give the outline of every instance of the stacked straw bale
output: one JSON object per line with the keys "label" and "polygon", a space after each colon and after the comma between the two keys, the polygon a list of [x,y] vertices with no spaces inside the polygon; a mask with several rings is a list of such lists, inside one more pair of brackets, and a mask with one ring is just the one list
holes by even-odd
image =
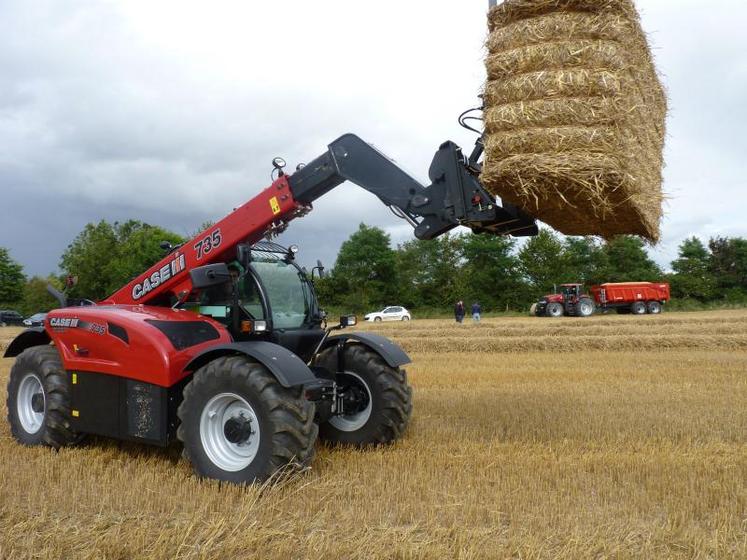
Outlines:
{"label": "stacked straw bale", "polygon": [[487,189],[564,233],[571,235],[598,235],[637,234],[657,242],[662,209],[661,188],[667,102],[632,0],[508,0],[490,9],[485,104],[485,137],[486,151],[482,180]]}

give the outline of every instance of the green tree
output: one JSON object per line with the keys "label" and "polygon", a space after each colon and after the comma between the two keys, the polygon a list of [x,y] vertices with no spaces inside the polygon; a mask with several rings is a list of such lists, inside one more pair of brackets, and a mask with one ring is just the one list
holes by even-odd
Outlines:
{"label": "green tree", "polygon": [[711,254],[709,268],[714,275],[718,291],[727,299],[740,301],[747,298],[747,241],[743,238],[723,238],[719,237],[709,240],[709,247]]}
{"label": "green tree", "polygon": [[0,247],[0,304],[4,307],[13,307],[22,302],[24,292],[25,278],[22,266],[11,258],[9,252],[6,248]]}
{"label": "green tree", "polygon": [[28,279],[24,288],[24,294],[22,310],[25,315],[29,315],[40,312],[47,312],[59,306],[57,300],[47,292],[47,285],[51,284],[60,291],[61,289],[61,281],[51,274],[47,279],[37,276]]}
{"label": "green tree", "polygon": [[390,247],[390,237],[381,229],[360,224],[359,229],[347,240],[341,246],[334,268],[326,285],[340,294],[338,301],[347,309],[357,312],[365,311],[391,303],[397,294],[397,276],[395,251]]}
{"label": "green tree", "polygon": [[672,262],[672,269],[674,273],[671,278],[672,293],[673,297],[684,298],[691,298],[703,301],[707,301],[713,298],[715,291],[715,278],[710,269],[710,254],[704,244],[695,236],[684,241],[679,247],[678,258]]}
{"label": "green tree", "polygon": [[502,310],[511,308],[518,309],[528,296],[522,282],[519,261],[514,253],[515,240],[509,237],[486,234],[470,234],[463,238],[463,254],[465,262],[463,273],[467,287],[464,299],[469,302],[479,301],[484,309],[493,309]]}
{"label": "green tree", "polygon": [[608,266],[608,258],[601,244],[591,237],[567,237],[564,242],[564,251],[567,277],[570,281],[584,284],[588,286],[605,282]]}
{"label": "green tree", "polygon": [[625,282],[648,281],[653,282],[662,280],[663,273],[657,264],[647,254],[644,243],[640,238],[633,236],[617,236],[606,243],[603,249],[608,264],[605,276],[607,282]]}
{"label": "green tree", "polygon": [[448,308],[456,299],[463,298],[464,279],[461,273],[463,238],[455,235],[445,235],[433,240],[415,240],[407,242],[398,247],[396,255],[398,282],[398,293],[397,302],[410,307]]}
{"label": "green tree", "polygon": [[534,296],[550,292],[554,285],[578,280],[571,277],[563,244],[555,234],[548,230],[542,229],[537,236],[529,239],[519,251],[518,256],[521,271],[524,277],[528,282]]}
{"label": "green tree", "polygon": [[102,299],[118,289],[162,258],[164,254],[159,245],[163,240],[175,244],[183,242],[182,237],[165,229],[133,220],[122,223],[111,224],[103,220],[97,224],[89,223],[68,247],[61,257],[60,267],[65,275],[77,277],[77,283],[69,292],[70,297],[83,297],[93,299]]}

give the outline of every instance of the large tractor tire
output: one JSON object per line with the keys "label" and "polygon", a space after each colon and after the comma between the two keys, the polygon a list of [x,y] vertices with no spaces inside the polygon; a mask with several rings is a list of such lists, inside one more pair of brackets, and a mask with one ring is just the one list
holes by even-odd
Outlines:
{"label": "large tractor tire", "polygon": [[[358,407],[347,414],[334,416],[320,426],[319,434],[321,439],[327,442],[361,446],[388,444],[400,438],[405,431],[412,413],[412,390],[407,381],[406,372],[399,368],[390,367],[379,354],[361,344],[348,344],[345,348],[345,373],[336,375],[339,390],[355,395],[358,401]],[[337,348],[333,347],[324,351],[317,359],[317,364],[331,371],[337,371]]]}
{"label": "large tractor tire", "polygon": [[556,302],[552,302],[547,305],[546,310],[546,314],[547,316],[556,318],[564,316],[564,309],[562,304]]}
{"label": "large tractor tire", "polygon": [[11,370],[7,391],[7,405],[8,419],[13,437],[20,443],[31,446],[47,445],[56,449],[79,442],[80,438],[71,427],[71,393],[69,375],[64,369],[57,348],[46,345],[30,347],[18,355]]}
{"label": "large tractor tire", "polygon": [[647,312],[650,314],[659,314],[661,313],[663,309],[661,303],[658,301],[650,301],[647,305]]}
{"label": "large tractor tire", "polygon": [[632,303],[630,309],[631,313],[635,315],[641,315],[646,314],[647,310],[646,302],[641,301],[637,301]]}
{"label": "large tractor tire", "polygon": [[595,308],[594,304],[592,300],[588,298],[582,298],[576,305],[576,310],[575,314],[579,317],[587,317],[591,316],[594,312]]}
{"label": "large tractor tire", "polygon": [[264,366],[243,356],[225,356],[216,359],[199,369],[184,390],[184,398],[177,411],[180,422],[176,437],[184,444],[184,455],[191,463],[198,476],[241,484],[264,481],[283,468],[301,469],[309,465],[313,458],[318,428],[314,421],[315,406],[304,398],[302,388],[284,388]]}

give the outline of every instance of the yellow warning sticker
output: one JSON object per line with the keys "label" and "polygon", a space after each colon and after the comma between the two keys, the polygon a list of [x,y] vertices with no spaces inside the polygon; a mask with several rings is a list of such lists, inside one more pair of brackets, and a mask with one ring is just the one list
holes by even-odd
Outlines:
{"label": "yellow warning sticker", "polygon": [[277,197],[272,197],[269,201],[273,214],[275,215],[279,214],[281,210],[280,207]]}
{"label": "yellow warning sticker", "polygon": [[77,373],[72,373],[72,384],[77,384]]}
{"label": "yellow warning sticker", "polygon": [[77,410],[72,410],[71,412],[73,417],[79,417],[79,411]]}

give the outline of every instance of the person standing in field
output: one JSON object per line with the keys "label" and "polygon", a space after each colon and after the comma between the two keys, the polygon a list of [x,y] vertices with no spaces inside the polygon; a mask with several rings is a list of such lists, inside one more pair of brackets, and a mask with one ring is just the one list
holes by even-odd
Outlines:
{"label": "person standing in field", "polygon": [[472,314],[473,322],[476,323],[480,323],[481,317],[481,307],[479,303],[480,302],[474,302],[472,305]]}
{"label": "person standing in field", "polygon": [[465,310],[463,302],[460,299],[455,305],[454,311],[456,323],[462,323],[465,315]]}

